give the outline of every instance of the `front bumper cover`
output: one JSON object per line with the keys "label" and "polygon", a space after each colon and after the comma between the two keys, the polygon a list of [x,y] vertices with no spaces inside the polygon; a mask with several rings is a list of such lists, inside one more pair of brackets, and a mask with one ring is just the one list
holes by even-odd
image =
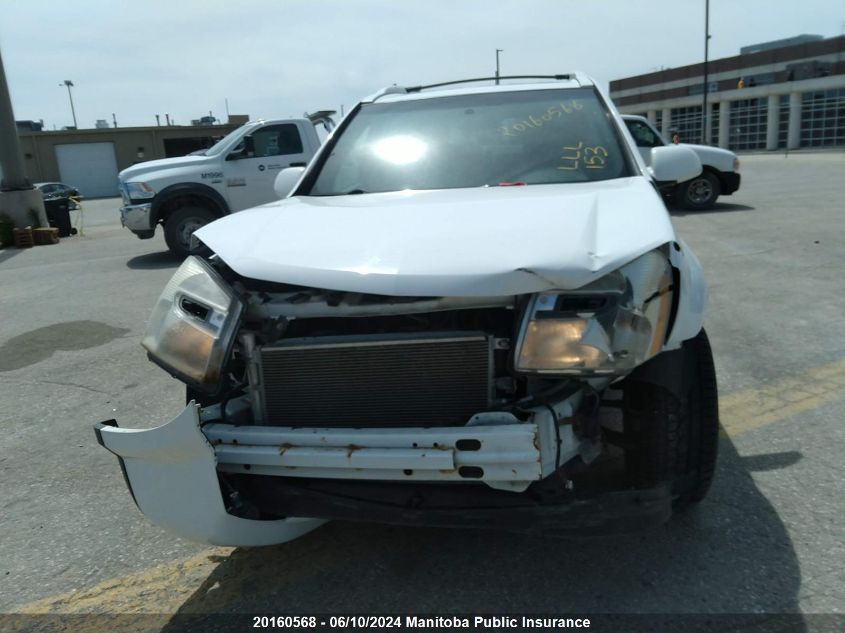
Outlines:
{"label": "front bumper cover", "polygon": [[[367,485],[437,485],[484,484],[494,491],[522,492],[554,471],[558,458],[560,465],[580,454],[570,425],[561,425],[561,456],[557,458],[552,414],[544,409],[537,412],[530,423],[520,422],[507,413],[479,414],[464,427],[374,429],[322,429],[282,427],[236,426],[210,421],[202,425],[199,407],[192,402],[174,420],[153,429],[121,429],[112,420],[94,425],[99,443],[118,457],[129,489],[139,509],[153,522],[186,538],[219,545],[256,546],[280,543],[297,538],[332,518],[426,525],[483,527],[495,526],[510,529],[522,525],[528,530],[600,533],[664,522],[671,513],[671,495],[664,489],[608,493],[595,498],[539,507],[494,506],[485,508],[396,510],[365,501],[337,503],[338,499],[303,497],[286,493],[277,508],[284,508],[283,514],[320,518],[249,519],[228,514],[220,485],[219,476],[248,477],[267,481],[266,494],[275,494],[276,484],[298,478],[358,482]],[[573,402],[565,401],[554,406],[559,420],[572,415]]]}

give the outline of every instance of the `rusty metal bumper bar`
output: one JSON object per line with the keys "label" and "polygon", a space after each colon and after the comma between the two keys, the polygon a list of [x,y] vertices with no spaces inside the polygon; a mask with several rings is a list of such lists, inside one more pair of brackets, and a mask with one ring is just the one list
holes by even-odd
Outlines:
{"label": "rusty metal bumper bar", "polygon": [[537,425],[520,423],[479,426],[429,428],[372,428],[357,429],[245,426],[210,423],[203,426],[202,432],[214,448],[218,470],[223,472],[294,477],[430,482],[481,481],[493,487],[519,490],[542,477],[542,468]]}

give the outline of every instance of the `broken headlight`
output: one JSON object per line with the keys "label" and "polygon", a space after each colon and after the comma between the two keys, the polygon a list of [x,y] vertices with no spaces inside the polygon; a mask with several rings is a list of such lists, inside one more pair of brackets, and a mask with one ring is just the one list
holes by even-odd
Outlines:
{"label": "broken headlight", "polygon": [[159,298],[148,323],[142,344],[155,362],[185,381],[205,391],[212,392],[217,390],[223,365],[230,350],[244,305],[224,280],[203,260],[192,256],[187,258],[170,280]]}
{"label": "broken headlight", "polygon": [[516,349],[515,364],[518,372],[544,374],[624,374],[661,351],[671,310],[673,291],[671,266],[666,256],[656,250],[645,254],[593,283],[573,291],[540,293],[532,297],[522,327]]}

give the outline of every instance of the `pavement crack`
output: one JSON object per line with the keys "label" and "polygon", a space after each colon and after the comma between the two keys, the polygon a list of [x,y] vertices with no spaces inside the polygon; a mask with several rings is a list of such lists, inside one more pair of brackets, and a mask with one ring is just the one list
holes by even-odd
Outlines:
{"label": "pavement crack", "polygon": [[113,394],[109,392],[90,387],[80,384],[72,382],[67,382],[48,380],[41,379],[34,381],[16,381],[20,384],[33,384],[37,385],[42,384],[71,387],[82,389],[90,392],[108,396]]}

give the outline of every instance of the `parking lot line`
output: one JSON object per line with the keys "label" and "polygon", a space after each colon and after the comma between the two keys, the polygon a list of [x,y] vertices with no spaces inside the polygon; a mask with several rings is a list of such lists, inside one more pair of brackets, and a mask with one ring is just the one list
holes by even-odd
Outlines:
{"label": "parking lot line", "polygon": [[[212,547],[190,557],[105,581],[85,590],[74,590],[29,603],[16,611],[23,614],[97,613],[102,614],[129,613],[175,613],[196,590],[216,591],[214,586],[204,588],[203,584],[217,565],[236,549],[231,547]],[[813,409],[842,397],[845,392],[845,359],[804,371],[801,376],[788,378],[758,387],[727,394],[720,400],[720,415],[724,436],[735,438],[745,433]]]}
{"label": "parking lot line", "polygon": [[750,431],[815,408],[841,398],[845,389],[845,359],[805,371],[802,375],[788,378],[762,386],[728,394],[720,399],[720,417],[723,433],[731,437],[736,437]]}

